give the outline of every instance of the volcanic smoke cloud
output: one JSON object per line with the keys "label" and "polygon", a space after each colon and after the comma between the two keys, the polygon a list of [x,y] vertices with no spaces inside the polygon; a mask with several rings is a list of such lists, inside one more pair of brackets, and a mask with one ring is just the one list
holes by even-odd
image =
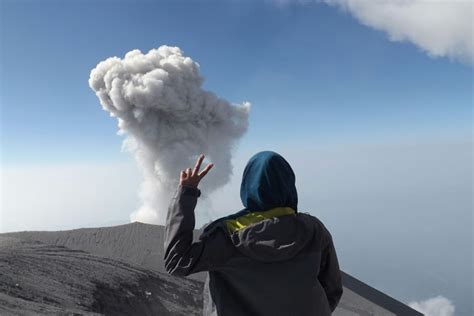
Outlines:
{"label": "volcanic smoke cloud", "polygon": [[231,159],[233,147],[247,129],[250,104],[246,102],[239,105],[233,105],[213,93],[202,88],[203,80],[199,72],[199,64],[184,55],[178,47],[162,46],[145,54],[138,50],[129,51],[123,59],[112,57],[101,62],[90,72],[89,85],[96,93],[104,110],[118,120],[119,134],[126,135],[122,148],[133,153],[144,176],[144,181],[140,190],[142,205],[138,210],[131,214],[131,220],[159,224],[164,224],[168,205],[179,180],[179,171],[188,167],[193,167],[198,155],[202,153],[216,165],[200,185],[204,195],[227,183],[232,173]]}

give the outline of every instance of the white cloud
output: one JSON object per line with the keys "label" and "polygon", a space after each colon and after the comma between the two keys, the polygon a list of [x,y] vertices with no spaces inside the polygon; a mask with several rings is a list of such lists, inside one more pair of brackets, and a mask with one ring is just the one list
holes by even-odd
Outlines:
{"label": "white cloud", "polygon": [[427,316],[454,316],[455,308],[451,301],[444,297],[440,295],[423,301],[409,303],[410,307],[422,313]]}
{"label": "white cloud", "polygon": [[414,44],[433,57],[448,57],[474,64],[473,23],[473,0],[379,0],[375,1],[359,0],[323,0],[328,4],[336,6],[348,11],[358,19],[362,24],[387,33],[391,41],[408,41]]}

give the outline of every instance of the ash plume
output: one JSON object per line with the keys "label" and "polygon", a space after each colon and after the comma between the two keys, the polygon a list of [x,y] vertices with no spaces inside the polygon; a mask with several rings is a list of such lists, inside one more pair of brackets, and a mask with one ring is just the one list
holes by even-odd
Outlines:
{"label": "ash plume", "polygon": [[101,62],[90,72],[89,85],[98,97],[103,109],[118,120],[119,134],[125,135],[123,149],[132,152],[142,172],[144,179],[139,192],[142,203],[141,207],[130,215],[130,220],[164,225],[168,205],[179,180],[179,171],[188,167],[193,167],[197,156],[202,153],[215,164],[214,168],[200,185],[204,196],[227,183],[232,173],[231,157],[234,146],[247,129],[250,104],[246,102],[234,105],[201,87],[204,80],[199,71],[200,65],[187,56],[177,47],[162,46],[145,54],[138,50],[133,50],[127,53],[124,58],[112,57]]}

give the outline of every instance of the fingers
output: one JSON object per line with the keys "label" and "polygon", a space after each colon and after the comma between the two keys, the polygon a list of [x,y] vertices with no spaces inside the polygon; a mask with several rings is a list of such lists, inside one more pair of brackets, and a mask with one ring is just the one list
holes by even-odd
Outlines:
{"label": "fingers", "polygon": [[197,181],[197,183],[207,174],[214,165],[213,163],[208,164],[204,169],[203,171],[199,173],[199,170],[205,157],[202,153],[196,162],[196,163],[193,169],[189,168],[185,169],[186,170],[181,170],[180,175],[180,179],[188,181],[188,180]]}
{"label": "fingers", "polygon": [[213,166],[214,164],[211,163],[207,165],[204,170],[200,173],[199,172],[199,176],[198,174],[199,178],[203,178],[209,171]]}
{"label": "fingers", "polygon": [[197,175],[201,166],[202,162],[204,158],[204,156],[205,155],[201,154],[198,159],[196,163],[193,171],[193,175]]}

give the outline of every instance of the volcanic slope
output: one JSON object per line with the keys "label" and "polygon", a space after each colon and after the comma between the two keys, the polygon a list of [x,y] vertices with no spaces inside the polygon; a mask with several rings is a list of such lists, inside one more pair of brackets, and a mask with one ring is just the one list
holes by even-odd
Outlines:
{"label": "volcanic slope", "polygon": [[0,315],[63,315],[67,314],[86,315],[200,315],[202,310],[201,283],[194,280],[180,279],[164,274],[147,270],[131,264],[92,254],[55,245],[50,245],[35,241],[22,240],[17,238],[0,236]]}
{"label": "volcanic slope", "polygon": [[[80,250],[105,257],[137,265],[143,268],[158,272],[165,273],[164,260],[164,226],[147,224],[137,222],[112,227],[86,228],[62,231],[29,231],[0,234],[4,236],[18,237],[23,240],[38,241],[48,244],[59,246],[63,246],[75,250]],[[186,277],[204,282],[206,277],[206,273],[202,272]],[[201,230],[194,230],[194,238],[197,239],[200,234]]]}

